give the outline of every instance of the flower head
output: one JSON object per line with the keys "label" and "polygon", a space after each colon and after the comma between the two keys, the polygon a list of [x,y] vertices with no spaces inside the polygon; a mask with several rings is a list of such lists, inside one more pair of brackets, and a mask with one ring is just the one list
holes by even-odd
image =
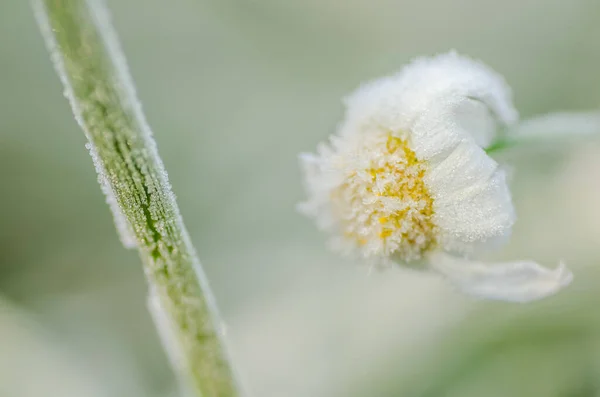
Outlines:
{"label": "flower head", "polygon": [[425,260],[467,292],[491,298],[507,300],[531,300],[551,294],[570,282],[572,275],[563,265],[553,272],[532,262],[485,265],[467,259],[478,252],[506,241],[516,218],[504,171],[483,149],[497,140],[497,126],[511,126],[519,118],[512,104],[510,91],[501,77],[481,63],[451,53],[430,58],[417,59],[395,75],[377,80],[361,87],[346,100],[346,117],[328,143],[319,145],[317,154],[305,154],[301,156],[308,199],[300,205],[300,210],[317,221],[318,225],[332,234],[332,246],[343,253],[355,253],[374,264],[407,263],[418,260]]}

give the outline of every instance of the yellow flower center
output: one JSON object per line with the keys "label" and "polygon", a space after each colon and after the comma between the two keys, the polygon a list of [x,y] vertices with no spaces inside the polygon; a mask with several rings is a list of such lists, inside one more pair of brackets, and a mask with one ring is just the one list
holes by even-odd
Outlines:
{"label": "yellow flower center", "polygon": [[344,182],[334,190],[331,195],[333,210],[339,221],[344,237],[357,245],[366,257],[376,255],[387,257],[393,254],[405,261],[419,259],[424,252],[432,248],[436,241],[436,226],[432,220],[434,212],[434,201],[423,179],[427,169],[427,163],[418,159],[406,141],[388,132],[368,137],[363,144],[359,145],[352,154],[355,160],[353,167],[346,167],[348,174]]}

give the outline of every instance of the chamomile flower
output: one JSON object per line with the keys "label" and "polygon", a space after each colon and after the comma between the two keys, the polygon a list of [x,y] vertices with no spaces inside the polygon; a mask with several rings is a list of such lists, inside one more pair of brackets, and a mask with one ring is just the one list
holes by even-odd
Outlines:
{"label": "chamomile flower", "polygon": [[488,264],[472,260],[478,253],[501,245],[507,241],[516,218],[505,172],[484,150],[499,141],[498,130],[514,126],[519,116],[512,104],[511,93],[501,76],[479,62],[451,53],[430,58],[416,59],[397,74],[364,85],[346,99],[346,116],[329,142],[318,145],[317,154],[301,154],[308,199],[299,206],[301,212],[316,220],[318,226],[331,234],[331,245],[339,252],[358,255],[372,265],[405,264],[424,261],[465,292],[486,298],[513,301],[530,301],[550,295],[570,283],[573,274],[562,264],[552,271],[531,261]]}

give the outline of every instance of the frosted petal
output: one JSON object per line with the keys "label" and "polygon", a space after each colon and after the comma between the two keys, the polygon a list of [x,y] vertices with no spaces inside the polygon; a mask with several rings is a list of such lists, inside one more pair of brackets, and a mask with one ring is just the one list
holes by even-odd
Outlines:
{"label": "frosted petal", "polygon": [[430,256],[431,267],[444,276],[462,291],[470,295],[486,299],[515,302],[528,302],[538,300],[554,294],[569,284],[574,277],[562,262],[556,269],[548,269],[532,261],[519,261],[499,263],[488,263],[473,261],[443,253],[437,253]]}
{"label": "frosted petal", "polygon": [[503,172],[495,161],[479,147],[469,142],[463,142],[442,162],[429,172],[425,179],[434,196],[436,212],[433,219],[440,229],[440,243],[446,250],[470,253],[482,246],[486,247],[497,241],[502,241],[508,237],[516,218],[509,189]]}
{"label": "frosted petal", "polygon": [[505,125],[511,125],[518,119],[518,115],[512,104],[511,92],[501,76],[480,62],[450,52],[433,57],[418,58],[394,75],[374,81],[364,85],[345,100],[347,109],[345,121],[340,128],[339,135],[351,135],[359,133],[367,133],[383,128],[393,131],[411,131],[413,148],[420,159],[431,160],[446,153],[462,140],[468,138],[480,146],[486,146],[495,136],[495,122]]}

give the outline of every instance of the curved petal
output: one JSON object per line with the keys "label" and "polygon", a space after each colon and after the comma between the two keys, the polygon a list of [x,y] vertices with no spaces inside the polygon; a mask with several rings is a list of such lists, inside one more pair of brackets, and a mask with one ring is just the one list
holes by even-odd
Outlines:
{"label": "curved petal", "polygon": [[481,148],[470,142],[463,142],[442,162],[424,178],[434,197],[435,208],[434,221],[440,230],[440,238],[439,242],[446,251],[472,253],[491,244],[504,241],[509,235],[516,218],[509,190],[503,172],[495,161],[485,154]]}
{"label": "curved petal", "polygon": [[532,261],[519,261],[488,264],[457,257],[441,252],[430,255],[430,263],[432,268],[444,276],[453,283],[462,291],[470,295],[486,299],[523,303],[541,299],[554,294],[569,284],[574,277],[562,262],[556,269],[548,269]]}
{"label": "curved petal", "polygon": [[405,131],[411,133],[412,148],[420,159],[430,161],[443,156],[465,138],[472,138],[477,144],[487,146],[495,137],[495,122],[510,126],[516,122],[518,115],[512,104],[512,93],[501,76],[481,63],[459,55],[453,52],[432,57],[418,58],[402,69],[399,73],[365,84],[345,99],[346,111],[345,121],[341,124],[338,133],[343,136],[352,135],[359,133],[367,134],[382,128],[395,132]]}

